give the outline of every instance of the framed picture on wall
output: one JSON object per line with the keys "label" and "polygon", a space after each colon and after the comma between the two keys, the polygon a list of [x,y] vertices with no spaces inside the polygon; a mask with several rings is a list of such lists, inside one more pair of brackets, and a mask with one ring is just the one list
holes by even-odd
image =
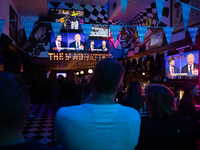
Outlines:
{"label": "framed picture on wall", "polygon": [[10,4],[10,19],[9,24],[10,22],[9,27],[9,35],[12,39],[16,41],[17,40],[17,36],[18,24],[18,16]]}
{"label": "framed picture on wall", "polygon": [[[184,30],[183,16],[182,9],[182,5],[181,3],[176,1],[177,0],[172,0],[171,7],[171,26],[174,27],[174,32],[177,32],[181,30]],[[196,10],[197,9],[192,8],[193,7],[200,9],[200,1],[198,0],[179,0],[182,2],[191,6],[192,6],[191,8],[190,12],[188,21],[187,26],[187,27],[191,27],[196,25],[200,23],[200,11]]]}

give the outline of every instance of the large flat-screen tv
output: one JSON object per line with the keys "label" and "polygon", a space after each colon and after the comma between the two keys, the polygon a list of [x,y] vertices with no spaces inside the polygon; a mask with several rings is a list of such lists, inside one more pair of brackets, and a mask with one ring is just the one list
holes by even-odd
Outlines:
{"label": "large flat-screen tv", "polygon": [[108,44],[109,46],[108,40],[104,39],[106,40],[102,39],[89,39],[88,41],[88,45],[87,45],[89,53],[90,52],[108,52],[109,51],[109,47]]}
{"label": "large flat-screen tv", "polygon": [[49,17],[51,22],[54,22],[63,23],[61,30],[61,32],[73,31],[74,30],[75,32],[83,30],[82,29],[81,24],[84,24],[84,11],[78,10],[59,9],[50,9],[49,12]]}
{"label": "large flat-screen tv", "polygon": [[85,42],[85,38],[83,33],[68,33],[62,32],[64,33],[59,33],[59,34],[55,40],[54,35],[55,34],[51,33],[51,51],[54,52],[84,52],[85,50],[86,43]]}
{"label": "large flat-screen tv", "polygon": [[165,60],[165,79],[198,79],[199,73],[199,50],[193,50],[195,51],[186,52],[182,54],[176,54],[167,56]]}
{"label": "large flat-screen tv", "polygon": [[97,25],[93,25],[91,31],[90,30],[90,35],[88,36],[95,38],[110,38],[111,34],[110,33],[110,27],[105,25],[99,25],[95,24]]}

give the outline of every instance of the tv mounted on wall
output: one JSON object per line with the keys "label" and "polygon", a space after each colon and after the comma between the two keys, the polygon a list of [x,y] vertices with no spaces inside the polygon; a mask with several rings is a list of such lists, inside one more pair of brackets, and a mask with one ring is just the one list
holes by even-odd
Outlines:
{"label": "tv mounted on wall", "polygon": [[199,73],[199,50],[193,50],[195,51],[186,52],[182,54],[176,54],[167,56],[165,60],[165,79],[198,79]]}

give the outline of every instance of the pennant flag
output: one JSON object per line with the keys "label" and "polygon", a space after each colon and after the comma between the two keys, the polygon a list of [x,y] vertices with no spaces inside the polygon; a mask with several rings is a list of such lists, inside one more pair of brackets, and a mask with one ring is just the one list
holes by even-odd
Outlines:
{"label": "pennant flag", "polygon": [[121,26],[119,25],[110,25],[110,27],[114,41],[115,43],[118,36]]}
{"label": "pennant flag", "polygon": [[59,9],[68,9],[68,7],[64,4],[66,3],[60,3],[60,5],[56,8]]}
{"label": "pennant flag", "polygon": [[39,17],[37,16],[21,16],[21,20],[28,21],[32,21],[37,22],[35,21],[39,20]]}
{"label": "pennant flag", "polygon": [[195,42],[196,36],[198,32],[198,28],[188,28],[188,30],[190,33],[190,35],[192,39],[193,44],[194,46]]}
{"label": "pennant flag", "polygon": [[48,11],[50,8],[54,8],[54,7],[49,1],[48,3]]}
{"label": "pennant flag", "polygon": [[163,31],[164,30],[167,41],[168,45],[169,45],[172,33],[174,28],[172,27],[163,27]]}
{"label": "pennant flag", "polygon": [[160,24],[161,21],[163,10],[164,5],[165,1],[166,0],[155,0],[157,11],[159,22]]}
{"label": "pennant flag", "polygon": [[52,27],[54,35],[55,40],[56,39],[60,31],[63,24],[61,23],[59,23],[51,22]]}
{"label": "pennant flag", "polygon": [[107,3],[106,6],[105,5],[103,9],[107,12],[108,10],[109,3]]}
{"label": "pennant flag", "polygon": [[167,56],[169,51],[164,51],[164,58],[165,60]]}
{"label": "pennant flag", "polygon": [[125,9],[126,11],[127,4],[129,0],[121,0],[122,10],[124,15]]}
{"label": "pennant flag", "polygon": [[85,38],[86,42],[88,40],[89,36],[90,33],[92,28],[93,24],[81,24]]}
{"label": "pennant flag", "polygon": [[23,26],[24,27],[26,34],[28,40],[29,38],[29,37],[32,31],[34,23],[34,21],[30,21],[24,20],[23,22],[22,20]]}
{"label": "pennant flag", "polygon": [[1,38],[1,34],[2,34],[5,23],[5,20],[0,20],[0,36]]}
{"label": "pennant flag", "polygon": [[187,24],[189,17],[191,6],[184,3],[180,3],[182,4],[182,12],[183,16],[184,28],[186,32]]}
{"label": "pennant flag", "polygon": [[148,27],[142,26],[137,26],[137,28],[136,26],[137,30],[140,40],[140,41],[142,45],[143,39],[144,39],[147,28]]}
{"label": "pennant flag", "polygon": [[156,61],[156,57],[157,53],[155,53],[153,54],[154,62]]}

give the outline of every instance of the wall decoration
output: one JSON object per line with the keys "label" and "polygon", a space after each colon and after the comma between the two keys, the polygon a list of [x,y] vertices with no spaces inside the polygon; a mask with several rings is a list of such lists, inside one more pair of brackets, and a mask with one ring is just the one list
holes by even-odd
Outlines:
{"label": "wall decoration", "polygon": [[[182,6],[181,3],[176,1],[177,0],[172,0],[171,9],[171,15],[172,13],[171,22],[171,27],[174,27],[174,33],[180,31],[184,29],[183,16],[182,10]],[[191,8],[188,21],[187,26],[187,27],[191,27],[196,25],[200,23],[200,11],[199,11],[195,9]],[[200,9],[200,1],[198,0],[179,0],[182,2],[193,7]]]}
{"label": "wall decoration", "polygon": [[190,34],[193,44],[194,45],[195,44],[196,36],[198,32],[198,28],[188,28],[188,30]]}
{"label": "wall decoration", "polygon": [[124,15],[125,9],[126,11],[127,4],[129,0],[121,0],[121,4],[123,13]]}
{"label": "wall decoration", "polygon": [[162,29],[158,29],[157,31],[153,32],[153,33],[150,38],[150,49],[153,48],[161,46],[163,43],[163,39],[164,33]]}
{"label": "wall decoration", "polygon": [[189,17],[191,6],[188,5],[184,3],[180,3],[182,4],[182,12],[183,18],[184,28],[186,32],[187,24]]}
{"label": "wall decoration", "polygon": [[165,36],[167,40],[168,45],[169,45],[172,33],[174,28],[172,27],[163,27],[163,28],[165,35]]}
{"label": "wall decoration", "polygon": [[165,1],[166,0],[155,0],[157,11],[159,22],[160,23],[162,18],[162,14]]}
{"label": "wall decoration", "polygon": [[31,21],[26,20],[22,21],[24,29],[25,29],[27,39],[29,39],[30,34],[33,28],[34,22],[32,21]]}

